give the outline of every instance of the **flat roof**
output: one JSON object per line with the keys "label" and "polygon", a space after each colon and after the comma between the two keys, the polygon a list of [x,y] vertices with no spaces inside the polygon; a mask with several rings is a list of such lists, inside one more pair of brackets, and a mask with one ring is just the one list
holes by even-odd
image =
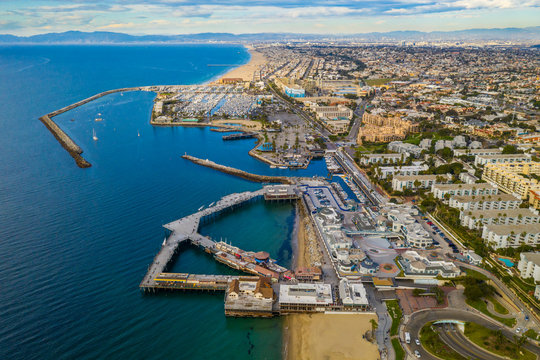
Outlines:
{"label": "flat roof", "polygon": [[485,188],[497,189],[496,187],[488,183],[481,183],[467,184],[463,183],[461,184],[434,184],[433,187],[442,190],[453,190],[468,189],[472,190],[473,189],[487,189]]}
{"label": "flat roof", "polygon": [[491,154],[487,155],[476,155],[480,158],[488,159],[509,158],[525,158],[530,159],[531,157],[530,155],[522,154]]}
{"label": "flat roof", "polygon": [[497,194],[477,195],[476,196],[472,195],[455,195],[450,198],[462,202],[476,202],[499,201],[520,201],[522,200],[510,194],[502,193]]}
{"label": "flat roof", "polygon": [[465,216],[474,216],[478,219],[482,218],[506,217],[516,217],[520,215],[524,216],[540,216],[536,214],[528,208],[518,208],[514,209],[508,209],[504,210],[500,209],[490,210],[485,210],[465,211]]}
{"label": "flat roof", "polygon": [[530,234],[536,234],[540,233],[540,223],[534,223],[532,224],[521,224],[499,225],[485,225],[488,231],[491,231],[499,235],[509,235],[513,233],[519,234],[524,232]]}
{"label": "flat roof", "polygon": [[401,181],[416,180],[436,180],[437,177],[442,176],[444,179],[444,175],[398,175],[393,177],[393,179]]}
{"label": "flat roof", "polygon": [[305,284],[301,283],[294,285],[280,285],[279,296],[279,303],[300,304],[314,304],[327,305],[333,303],[332,293],[330,284]]}
{"label": "flat roof", "polygon": [[525,252],[520,254],[522,257],[523,255],[528,262],[532,262],[537,265],[540,266],[540,252]]}

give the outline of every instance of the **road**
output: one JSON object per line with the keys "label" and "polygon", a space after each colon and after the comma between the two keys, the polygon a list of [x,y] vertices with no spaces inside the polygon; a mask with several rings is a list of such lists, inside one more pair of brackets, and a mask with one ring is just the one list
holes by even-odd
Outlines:
{"label": "road", "polygon": [[367,102],[366,100],[361,100],[361,101],[357,103],[357,106],[354,112],[354,114],[356,117],[352,126],[346,138],[350,141],[356,142],[357,137],[360,125],[361,125],[362,118]]}
{"label": "road", "polygon": [[446,324],[442,325],[438,325],[436,329],[442,341],[448,345],[459,354],[467,358],[472,358],[480,360],[504,360],[504,358],[491,353],[481,348],[470,342],[466,336],[453,324]]}
{"label": "road", "polygon": [[375,334],[380,353],[386,352],[387,356],[387,359],[391,360],[395,359],[395,354],[391,342],[389,334],[392,323],[392,319],[389,315],[385,302],[381,301],[375,288],[369,284],[364,284],[369,304],[373,307],[378,317],[378,327]]}
{"label": "road", "polygon": [[[490,272],[482,268],[468,264],[456,261],[456,265],[474,270],[479,272],[488,277],[496,286],[496,288],[500,289],[511,301],[521,309],[521,316],[515,317],[518,321],[516,326],[523,328],[534,328],[537,332],[540,328],[540,325],[539,325],[535,315],[523,304],[520,298],[516,295],[497,277]],[[529,318],[529,320],[524,320],[526,314]]]}
{"label": "road", "polygon": [[[404,329],[405,332],[410,332],[412,340],[413,339],[419,338],[419,333],[422,327],[428,322],[442,320],[457,320],[465,322],[473,322],[492,330],[501,330],[504,336],[512,341],[515,334],[514,332],[502,326],[497,322],[488,318],[469,311],[454,309],[430,309],[425,311],[420,311],[412,314]],[[422,347],[414,345],[405,345],[412,354],[416,350],[418,350],[423,358],[437,360],[437,358],[430,354]],[[522,346],[526,349],[536,354],[540,353],[540,347],[528,342]],[[405,344],[403,340],[401,344]]]}

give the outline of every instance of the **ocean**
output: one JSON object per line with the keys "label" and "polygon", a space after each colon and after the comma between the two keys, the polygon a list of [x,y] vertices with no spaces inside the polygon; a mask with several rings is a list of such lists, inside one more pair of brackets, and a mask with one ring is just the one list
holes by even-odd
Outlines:
{"label": "ocean", "polygon": [[[60,46],[0,46],[0,245],[0,359],[225,359],[280,359],[282,343],[282,319],[237,319],[224,317],[223,293],[166,293],[155,295],[142,295],[137,287],[166,235],[161,225],[191,213],[229,193],[257,189],[260,185],[192,164],[179,156],[186,153],[259,174],[326,175],[324,161],[315,161],[308,169],[296,171],[273,169],[246,154],[254,145],[253,139],[223,142],[220,134],[205,128],[155,128],[148,124],[154,93],[130,92],[110,95],[59,116],[54,119],[84,150],[84,157],[94,166],[81,170],[39,120],[39,116],[95,94],[112,88],[162,84],[193,84],[207,82],[229,69],[207,64],[243,64],[250,57],[243,47],[230,45],[124,46]],[[230,242],[247,250],[266,250],[284,266],[291,264],[291,237],[294,221],[294,207],[290,204],[267,204],[261,201],[224,216],[200,229],[203,234]],[[172,270],[181,272],[231,274],[235,271],[215,262],[212,258],[196,249],[187,248],[180,255]],[[100,140],[91,140],[94,130]]]}

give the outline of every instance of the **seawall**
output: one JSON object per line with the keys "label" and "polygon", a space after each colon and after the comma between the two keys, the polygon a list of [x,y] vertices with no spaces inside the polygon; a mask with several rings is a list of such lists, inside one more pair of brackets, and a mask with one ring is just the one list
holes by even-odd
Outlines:
{"label": "seawall", "polygon": [[52,120],[53,117],[68,111],[102,97],[113,93],[122,92],[146,90],[150,90],[151,87],[133,87],[131,88],[123,88],[110,90],[97,94],[85,99],[52,112],[39,118],[39,119],[49,130],[62,146],[74,159],[77,165],[81,168],[86,168],[91,167],[91,163],[84,159],[82,155],[83,151],[56,123]]}
{"label": "seawall", "polygon": [[234,168],[218,164],[212,161],[200,159],[186,154],[181,157],[196,164],[210,168],[229,174],[243,178],[250,181],[268,183],[294,184],[295,180],[292,178],[284,176],[271,176],[254,174],[250,173]]}

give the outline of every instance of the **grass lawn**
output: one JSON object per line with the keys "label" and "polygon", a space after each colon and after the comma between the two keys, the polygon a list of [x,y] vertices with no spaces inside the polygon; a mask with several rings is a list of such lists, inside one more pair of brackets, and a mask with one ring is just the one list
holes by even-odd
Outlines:
{"label": "grass lawn", "polygon": [[464,270],[466,274],[466,275],[479,280],[488,280],[488,277],[481,273],[477,271],[467,268],[462,268],[462,270]]}
{"label": "grass lawn", "polygon": [[393,336],[398,334],[399,324],[402,318],[402,313],[401,309],[397,300],[388,300],[390,301],[386,301],[387,308],[390,315],[392,319],[392,325],[390,331],[390,336]]}
{"label": "grass lawn", "polygon": [[358,146],[358,149],[362,152],[371,153],[375,151],[378,151],[386,149],[387,145],[386,143],[365,143],[363,144]]}
{"label": "grass lawn", "polygon": [[540,334],[539,334],[532,329],[528,329],[524,334],[526,336],[534,340],[540,340]]}
{"label": "grass lawn", "polygon": [[467,304],[476,309],[495,320],[500,322],[510,327],[514,326],[516,322],[515,318],[502,318],[495,315],[488,311],[486,303],[483,300],[473,301],[467,299],[466,302]]}
{"label": "grass lawn", "polygon": [[489,351],[502,356],[518,360],[535,360],[536,356],[532,353],[524,349],[520,349],[518,352],[514,343],[505,337],[499,340],[496,331],[488,329],[475,323],[466,323],[465,328],[465,336],[475,344]]}
{"label": "grass lawn", "polygon": [[439,334],[434,331],[431,327],[432,323],[428,323],[421,329],[420,334],[420,340],[425,349],[432,354],[439,358],[447,360],[467,360],[447,345],[440,339]]}
{"label": "grass lawn", "polygon": [[399,341],[399,339],[395,338],[394,337],[391,341],[396,355],[396,360],[403,360],[405,357],[405,353]]}
{"label": "grass lawn", "polygon": [[491,296],[486,299],[488,300],[493,304],[494,308],[495,311],[500,314],[505,315],[509,314],[509,310],[505,307],[498,301],[492,296]]}
{"label": "grass lawn", "polygon": [[368,79],[364,80],[365,84],[368,86],[378,86],[383,85],[393,80],[392,78],[380,78],[378,79]]}

